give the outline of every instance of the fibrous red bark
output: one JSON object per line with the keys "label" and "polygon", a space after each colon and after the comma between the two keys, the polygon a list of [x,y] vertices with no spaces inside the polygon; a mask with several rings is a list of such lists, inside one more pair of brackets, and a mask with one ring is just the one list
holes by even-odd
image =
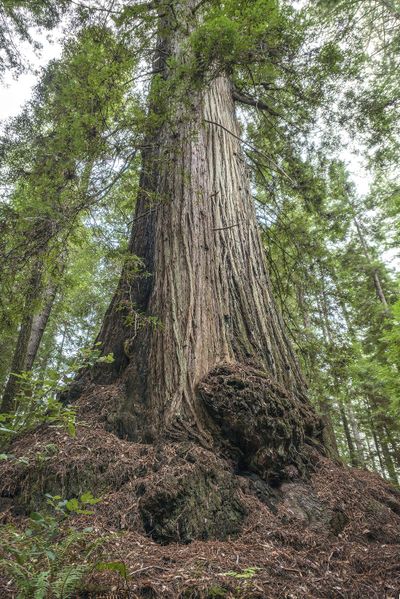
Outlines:
{"label": "fibrous red bark", "polygon": [[143,155],[142,176],[129,251],[140,259],[142,272],[132,273],[131,261],[126,267],[98,338],[105,353],[114,352],[113,373],[100,374],[97,380],[110,382],[122,377],[127,391],[121,404],[119,422],[115,425],[120,434],[136,440],[153,440],[164,434],[173,434],[191,430],[193,435],[207,436],[206,416],[196,391],[198,385],[219,364],[251,365],[263,371],[281,386],[298,396],[304,396],[305,385],[295,356],[274,303],[250,189],[250,183],[240,144],[240,130],[236,117],[231,85],[227,76],[220,74],[195,93],[189,104],[178,103],[173,123],[167,119],[150,141]]}

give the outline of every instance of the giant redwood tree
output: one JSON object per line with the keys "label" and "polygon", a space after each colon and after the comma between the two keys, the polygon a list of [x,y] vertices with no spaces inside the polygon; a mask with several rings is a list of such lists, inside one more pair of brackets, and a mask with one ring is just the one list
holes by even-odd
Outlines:
{"label": "giant redwood tree", "polygon": [[[268,105],[238,91],[234,79],[236,62],[264,62],[277,52],[275,37],[284,22],[275,2],[212,4],[193,1],[152,4],[157,27],[146,131],[142,152],[142,170],[127,264],[97,340],[106,354],[112,353],[115,361],[106,373],[103,367],[89,377],[91,382],[121,382],[121,392],[109,423],[119,435],[135,441],[150,442],[161,439],[198,439],[208,447],[224,437],[242,453],[245,465],[257,463],[260,470],[280,477],[279,467],[301,461],[301,447],[307,436],[321,436],[321,428],[307,403],[305,383],[273,299],[251,191],[251,184],[242,148],[241,132],[236,113],[235,100],[268,110]],[[88,373],[82,376],[78,388],[85,388]],[[281,425],[267,424],[274,413]]]}
{"label": "giant redwood tree", "polygon": [[[46,424],[13,444],[13,459],[1,467],[0,499],[14,502],[20,511],[43,507],[44,493],[73,498],[88,490],[102,497],[96,513],[96,532],[125,531],[125,537],[107,536],[109,554],[123,557],[132,571],[135,597],[237,597],[318,597],[367,596],[371,588],[384,595],[397,566],[394,548],[398,542],[400,499],[395,490],[364,472],[347,469],[330,456],[332,443],[322,421],[308,401],[305,381],[273,297],[253,197],[260,180],[266,182],[264,194],[283,181],[300,195],[307,185],[301,169],[302,136],[329,88],[331,75],[339,72],[340,53],[331,43],[319,48],[303,45],[305,28],[295,12],[272,0],[160,0],[147,3],[128,3],[110,12],[118,32],[140,58],[136,65],[150,73],[145,114],[139,112],[141,169],[129,248],[119,283],[96,341],[104,356],[80,372],[61,399],[77,409],[77,433],[73,438]],[[153,571],[151,581],[141,586],[140,576]],[[114,560],[108,569],[127,572]],[[45,457],[37,468],[36,452]],[[247,127],[240,122],[245,110]]]}

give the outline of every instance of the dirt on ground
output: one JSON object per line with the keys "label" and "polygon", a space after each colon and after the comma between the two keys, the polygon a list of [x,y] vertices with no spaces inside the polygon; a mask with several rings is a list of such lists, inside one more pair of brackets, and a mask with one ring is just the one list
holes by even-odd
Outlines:
{"label": "dirt on ground", "polygon": [[[125,580],[116,572],[94,572],[88,576],[79,597],[116,598],[225,598],[318,599],[327,598],[398,599],[400,590],[400,492],[373,473],[350,468],[323,456],[316,448],[308,447],[308,475],[300,474],[296,467],[287,467],[284,480],[267,481],[258,472],[205,448],[193,442],[179,442],[148,445],[127,441],[106,430],[107,402],[119,391],[115,388],[96,389],[96,403],[90,395],[81,400],[80,409],[84,415],[74,438],[59,427],[44,426],[19,438],[9,450],[16,458],[0,464],[0,515],[2,522],[24,527],[31,510],[45,509],[45,493],[71,498],[88,491],[103,499],[93,509],[95,514],[70,516],[69,524],[78,528],[93,527],[93,535],[106,538],[101,550],[109,561],[124,562],[129,576]],[[8,580],[0,577],[0,597],[12,597]]]}

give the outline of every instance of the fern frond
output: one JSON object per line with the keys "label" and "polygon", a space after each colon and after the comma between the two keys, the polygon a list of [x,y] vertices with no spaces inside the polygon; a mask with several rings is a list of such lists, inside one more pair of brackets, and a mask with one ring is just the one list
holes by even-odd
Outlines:
{"label": "fern frond", "polygon": [[12,579],[19,592],[18,599],[22,599],[26,597],[31,597],[34,589],[31,579],[31,573],[25,568],[14,560],[0,560],[0,570],[8,574]]}
{"label": "fern frond", "polygon": [[34,592],[34,599],[46,599],[47,594],[49,587],[49,577],[50,571],[44,571],[37,574],[32,582],[33,582],[35,591]]}
{"label": "fern frond", "polygon": [[89,566],[85,564],[80,565],[72,565],[65,567],[57,573],[57,577],[52,584],[52,591],[55,599],[68,599],[76,591],[85,575],[89,571]]}

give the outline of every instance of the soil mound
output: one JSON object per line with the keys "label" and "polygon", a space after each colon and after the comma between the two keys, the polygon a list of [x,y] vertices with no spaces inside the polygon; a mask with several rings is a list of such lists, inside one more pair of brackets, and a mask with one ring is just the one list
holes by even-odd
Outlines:
{"label": "soil mound", "polygon": [[[325,457],[316,449],[308,446],[308,473],[305,477],[297,467],[287,469],[285,479],[265,476],[249,461],[239,462],[223,452],[218,455],[191,442],[166,443],[156,446],[129,442],[106,430],[106,403],[112,401],[111,388],[97,389],[97,409],[92,412],[82,407],[90,404],[90,397],[82,398],[80,405],[86,419],[79,424],[75,439],[59,428],[43,427],[16,440],[9,451],[16,458],[0,463],[0,506],[2,521],[23,525],[31,510],[43,509],[45,493],[71,498],[88,491],[103,499],[94,509],[94,515],[75,515],[70,520],[77,527],[94,526],[97,536],[108,536],[104,550],[108,560],[123,561],[129,574],[128,581],[121,581],[117,573],[95,572],[87,579],[81,597],[252,598],[395,598],[400,590],[400,492],[372,473],[348,468]],[[8,581],[0,578],[0,597],[11,597]]]}

